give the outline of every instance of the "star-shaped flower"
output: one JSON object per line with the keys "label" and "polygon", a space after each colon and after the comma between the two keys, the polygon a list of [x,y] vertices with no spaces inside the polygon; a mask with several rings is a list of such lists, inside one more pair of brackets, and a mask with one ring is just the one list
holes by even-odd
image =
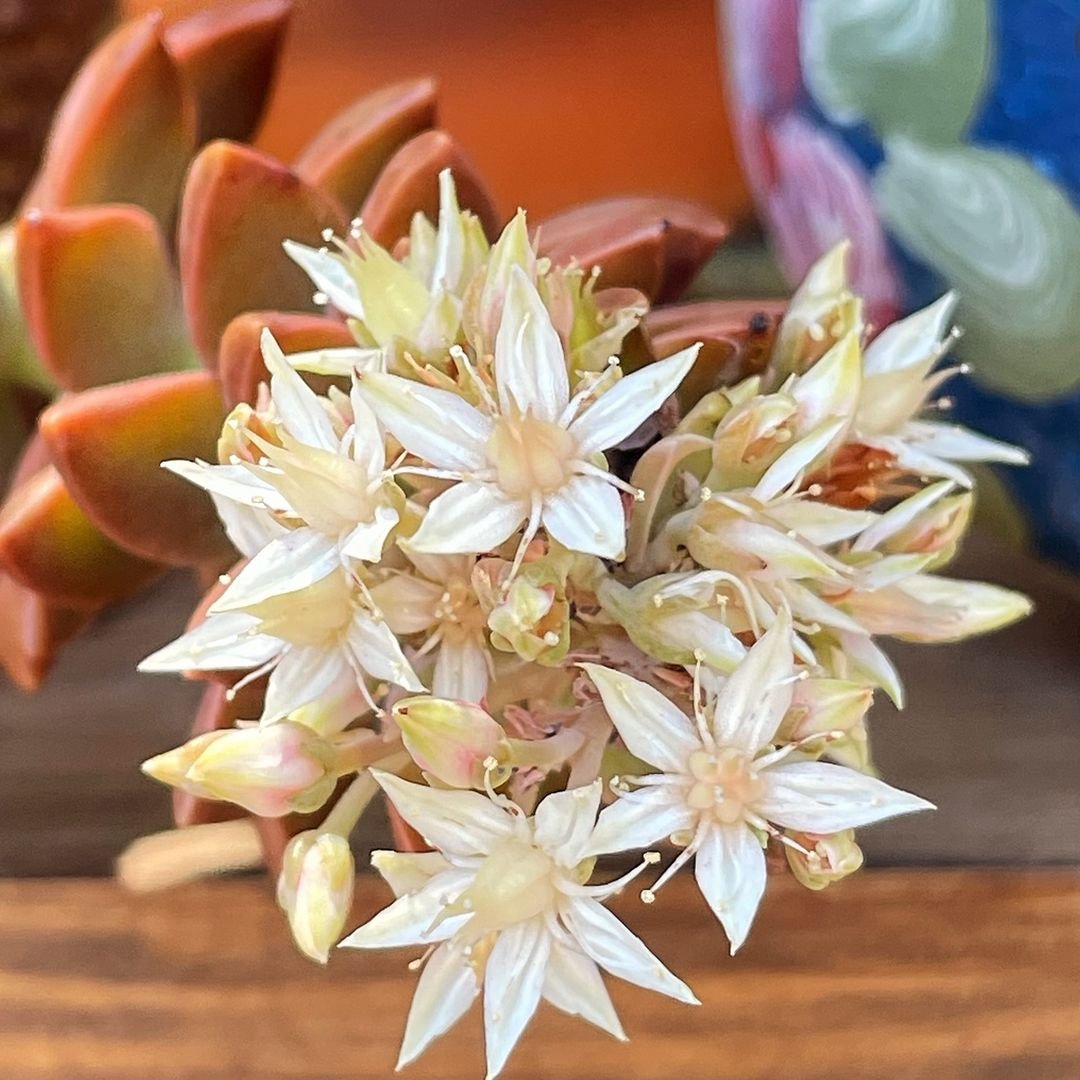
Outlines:
{"label": "star-shaped flower", "polygon": [[790,621],[785,615],[754,645],[726,682],[707,679],[703,703],[696,690],[693,720],[659,691],[633,677],[595,664],[583,665],[596,686],[611,719],[630,752],[658,771],[631,781],[635,786],[604,811],[585,850],[593,855],[647,845],[673,835],[684,847],[646,899],[693,855],[698,886],[727,932],[733,954],[745,940],[765,888],[766,866],[763,845],[769,836],[784,839],[777,827],[827,835],[932,806],[929,802],[844,766],[800,759],[798,742],[776,747],[773,740],[791,701],[795,676]]}
{"label": "star-shaped flower", "polygon": [[592,381],[572,397],[563,345],[537,290],[521,267],[513,264],[494,352],[495,399],[482,387],[483,408],[474,407],[457,394],[394,375],[379,373],[359,373],[360,390],[389,431],[408,451],[432,467],[428,473],[457,483],[435,499],[411,543],[416,550],[444,554],[475,553],[495,549],[525,525],[519,554],[541,527],[567,549],[610,558],[622,558],[625,540],[624,516],[617,488],[628,486],[596,463],[601,452],[621,441],[659,408],[687,374],[698,352],[696,346],[624,377],[600,394]]}
{"label": "star-shaped flower", "polygon": [[401,814],[437,851],[422,854],[374,853],[373,862],[394,890],[397,900],[344,940],[343,945],[364,948],[423,946],[429,949],[406,1027],[398,1068],[413,1060],[465,1013],[483,988],[488,1079],[497,1076],[542,997],[571,1015],[579,1015],[620,1039],[626,1039],[598,969],[687,1003],[697,1003],[693,993],[601,904],[652,860],[609,885],[588,886],[594,860],[588,857],[601,791],[601,783],[548,795],[529,818],[511,801],[474,792],[436,790],[378,772],[373,774]]}

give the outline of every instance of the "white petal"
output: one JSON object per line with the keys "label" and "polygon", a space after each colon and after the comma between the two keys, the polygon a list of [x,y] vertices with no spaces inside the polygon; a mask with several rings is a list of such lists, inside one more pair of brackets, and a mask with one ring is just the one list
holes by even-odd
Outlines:
{"label": "white petal", "polygon": [[292,509],[287,500],[271,485],[241,464],[215,465],[199,460],[170,460],[162,462],[162,467],[211,493],[244,505],[264,508],[269,511],[289,513]]}
{"label": "white petal", "polygon": [[456,868],[434,875],[419,892],[403,894],[340,942],[341,947],[360,948],[389,948],[445,941],[468,921],[470,915],[460,915],[438,920],[443,908],[454,900],[473,880],[475,872]]}
{"label": "white petal", "polygon": [[384,850],[372,851],[371,864],[390,886],[396,897],[419,891],[436,875],[450,868],[450,864],[440,852],[401,852]]}
{"label": "white petal", "polygon": [[802,538],[815,545],[826,546],[846,540],[861,533],[876,522],[879,516],[871,512],[848,509],[803,499],[793,499],[772,504],[769,508],[769,515],[787,528],[795,530]]}
{"label": "white petal", "polygon": [[766,861],[761,845],[749,827],[741,823],[729,826],[716,825],[708,829],[695,855],[695,876],[702,894],[721,923],[729,939],[731,955],[735,953],[745,940],[763,895],[766,883]]}
{"label": "white petal", "polygon": [[465,1014],[479,993],[479,985],[474,970],[466,961],[461,949],[451,942],[438,947],[425,964],[414,995],[396,1068],[400,1069],[414,1060],[438,1037],[446,1032]]}
{"label": "white petal", "polygon": [[425,688],[416,675],[411,665],[405,656],[397,639],[385,622],[376,619],[361,611],[357,611],[347,629],[346,638],[348,647],[358,668],[377,679],[385,679],[413,692],[424,692]]}
{"label": "white petal", "polygon": [[286,358],[290,365],[297,370],[326,376],[348,378],[358,371],[369,372],[383,371],[385,360],[383,349],[374,347],[366,348],[346,346],[305,351],[289,354]]}
{"label": "white petal", "polygon": [[460,642],[444,640],[439,647],[432,683],[432,694],[437,697],[476,703],[480,702],[487,692],[489,677],[487,651],[482,642],[472,636]]}
{"label": "white petal", "polygon": [[281,659],[268,680],[263,711],[260,720],[261,724],[269,724],[279,720],[330,691],[341,687],[344,682],[351,682],[355,685],[356,677],[340,650],[311,646],[291,646],[283,652]]}
{"label": "white petal", "polygon": [[556,1007],[572,1016],[579,1016],[622,1041],[627,1038],[616,1013],[609,994],[596,964],[582,952],[553,940],[543,987],[543,997]]}
{"label": "white petal", "polygon": [[290,240],[285,240],[282,245],[288,256],[304,270],[319,291],[323,292],[332,304],[343,314],[363,320],[364,312],[355,281],[343,261],[331,252],[318,249]]}
{"label": "white petal", "polygon": [[843,677],[853,678],[857,681],[868,681],[872,684],[881,687],[897,708],[902,710],[905,700],[904,689],[898,672],[887,656],[869,635],[861,631],[854,632],[841,632],[838,636],[840,652],[844,660],[845,670],[838,673]]}
{"label": "white petal", "polygon": [[340,569],[340,557],[334,541],[316,530],[304,527],[293,531],[274,541],[252,558],[235,577],[222,595],[210,608],[211,614],[251,607],[271,598],[299,591],[321,581]]}
{"label": "white petal", "polygon": [[148,656],[137,665],[140,672],[180,672],[188,670],[227,671],[241,671],[257,668],[270,661],[286,647],[285,643],[276,637],[251,632],[258,626],[258,620],[244,613],[228,613],[208,616],[203,622],[179,638]]}
{"label": "white petal", "polygon": [[689,987],[669,971],[648,948],[609,911],[598,902],[589,898],[576,897],[566,899],[560,913],[562,921],[588,956],[610,973],[635,985],[661,993],[688,1004],[700,1004]]}
{"label": "white petal", "polygon": [[861,327],[857,327],[843,337],[803,375],[796,379],[791,386],[791,395],[799,403],[799,418],[801,430],[808,431],[830,418],[852,419],[855,415],[862,379],[862,354],[860,346]]}
{"label": "white petal", "polygon": [[539,918],[511,926],[500,933],[489,956],[485,971],[484,991],[485,1044],[487,1067],[486,1080],[493,1080],[502,1069],[528,1022],[535,1012],[540,1000],[550,948],[550,935]]}
{"label": "white petal", "polygon": [[913,521],[917,516],[953,489],[953,483],[947,479],[929,485],[917,493],[905,499],[877,518],[876,523],[861,534],[852,546],[853,551],[871,551],[890,538]]}
{"label": "white petal", "polygon": [[469,472],[483,468],[487,465],[484,450],[491,433],[492,421],[457,394],[393,375],[378,373],[358,375],[359,389],[382,423],[409,452],[439,468]]}
{"label": "white petal", "polygon": [[479,553],[493,550],[508,539],[528,516],[528,506],[504,494],[496,485],[477,481],[464,481],[451,487],[432,502],[418,530],[410,539],[410,546],[416,551],[437,554]]}
{"label": "white petal", "polygon": [[260,340],[262,355],[271,377],[270,387],[273,403],[286,429],[297,439],[306,445],[334,452],[338,449],[339,440],[323,401],[305,382],[295,369],[289,364],[269,329],[264,328]]}
{"label": "white petal", "polygon": [[684,790],[673,784],[652,786],[623,795],[601,811],[598,821],[583,855],[601,855],[646,848],[676,833],[693,827],[697,815],[688,808],[684,800]]}
{"label": "white petal", "polygon": [[341,554],[350,558],[373,563],[379,562],[388,536],[399,521],[399,514],[393,507],[384,505],[375,507],[374,516],[370,521],[358,523],[341,542]]}
{"label": "white petal", "polygon": [[354,378],[350,393],[350,405],[353,415],[353,423],[351,427],[353,459],[366,467],[369,479],[375,481],[385,468],[385,447],[383,435],[376,416],[360,391],[359,382]]}
{"label": "white petal", "polygon": [[666,772],[681,774],[687,772],[689,755],[701,748],[701,740],[692,720],[656,689],[629,675],[595,664],[586,663],[582,666],[599,691],[605,709],[630,752],[640,759]]}
{"label": "white petal", "polygon": [[771,628],[758,640],[725,682],[715,702],[713,722],[714,734],[719,745],[736,747],[753,754],[771,740],[791,702],[794,665],[790,616],[781,610]]}
{"label": "white petal", "polygon": [[603,783],[598,779],[589,785],[552,793],[542,799],[534,814],[534,842],[563,866],[574,867],[585,857],[585,850],[596,822]]}
{"label": "white petal", "polygon": [[956,293],[948,292],[932,304],[885,328],[864,351],[864,371],[867,376],[903,369],[921,363],[940,350],[941,344],[947,332],[957,300]]}
{"label": "white petal", "polygon": [[903,814],[934,808],[932,804],[923,799],[890,786],[877,779],[843,766],[822,762],[783,762],[761,771],[760,777],[765,786],[765,793],[752,809],[768,820],[783,827],[823,834],[854,828]]}
{"label": "white petal", "polygon": [[900,434],[912,439],[918,448],[937,457],[961,461],[989,461],[1017,465],[1026,465],[1030,460],[1030,455],[1024,449],[971,431],[961,426],[932,421],[914,421],[905,426]]}
{"label": "white petal", "polygon": [[494,349],[496,382],[501,412],[506,415],[531,412],[534,417],[550,421],[558,420],[569,399],[569,384],[562,344],[539,294],[520,266],[513,265],[510,272],[510,279]]}
{"label": "white petal", "polygon": [[695,344],[666,359],[649,365],[621,379],[570,425],[570,431],[577,441],[580,454],[584,457],[613,446],[630,434],[655,412],[677,388],[692,367],[701,345]]}
{"label": "white petal", "polygon": [[372,774],[387,794],[400,814],[432,846],[450,855],[467,856],[487,853],[495,845],[513,835],[513,824],[509,815],[486,796],[472,791],[439,790],[408,782],[390,774],[372,769]]}
{"label": "white petal", "polygon": [[839,438],[847,426],[847,421],[843,419],[827,421],[788,448],[767,470],[753,490],[753,497],[763,503],[769,502],[786,489]]}
{"label": "white petal", "polygon": [[286,535],[290,530],[264,511],[234,502],[220,495],[211,494],[215,509],[230,541],[241,554],[251,558],[273,541]]}
{"label": "white petal", "polygon": [[407,635],[432,629],[437,621],[435,609],[444,590],[441,585],[406,573],[394,575],[370,587],[370,593],[390,629],[397,635]]}
{"label": "white petal", "polygon": [[569,550],[614,559],[622,559],[625,548],[626,524],[621,500],[616,489],[600,477],[579,475],[569,480],[563,487],[545,500],[542,516],[543,526],[550,535]]}

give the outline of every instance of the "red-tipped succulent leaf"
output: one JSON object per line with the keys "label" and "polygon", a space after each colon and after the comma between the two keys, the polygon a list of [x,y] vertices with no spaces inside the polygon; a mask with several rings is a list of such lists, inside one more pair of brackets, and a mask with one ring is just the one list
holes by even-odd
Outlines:
{"label": "red-tipped succulent leaf", "polygon": [[293,5],[291,0],[256,0],[233,7],[203,11],[169,26],[164,33],[165,44],[188,80],[198,104],[197,140],[200,144],[218,138],[244,140],[252,135],[260,122],[272,84]]}
{"label": "red-tipped succulent leaf", "polygon": [[651,197],[622,197],[590,203],[564,211],[540,223],[539,250],[559,265],[575,261],[584,267],[602,266],[600,282],[604,287],[631,287],[640,290],[655,304],[678,298],[728,235],[728,226],[722,219],[698,204],[683,199]]}
{"label": "red-tipped succulent leaf", "polygon": [[0,566],[22,585],[58,605],[92,612],[107,604],[136,594],[158,574],[161,568],[117,547],[90,521],[68,491],[54,466],[46,466],[12,492],[0,513]]}
{"label": "red-tipped succulent leaf", "polygon": [[185,308],[195,341],[208,365],[215,365],[222,335],[230,320],[244,311],[274,308],[316,311],[310,279],[282,252],[281,241],[287,237],[309,244],[320,244],[323,229],[345,230],[346,216],[339,206],[272,157],[234,142],[218,141],[207,146],[194,160],[184,194],[179,233],[179,253]]}
{"label": "red-tipped succulent leaf", "polygon": [[184,324],[174,275],[157,221],[135,205],[108,205],[26,213],[17,224],[17,265],[20,297],[29,334],[41,359],[61,387],[74,391],[151,373],[189,367],[197,361]]}
{"label": "red-tipped succulent leaf", "polygon": [[379,174],[398,149],[410,139],[433,126],[437,117],[436,84],[431,78],[421,78],[390,85],[360,99],[329,122],[296,160],[295,170],[305,181],[333,196],[348,210],[359,208],[371,190]]}
{"label": "red-tipped succulent leaf", "polygon": [[501,222],[491,197],[471,162],[454,139],[444,131],[435,129],[420,134],[401,147],[383,169],[362,208],[361,214],[365,228],[376,241],[389,248],[408,233],[413,214],[420,210],[433,220],[437,220],[439,201],[438,176],[443,169],[452,168],[460,206],[476,214],[489,238],[497,235]]}
{"label": "red-tipped succulent leaf", "polygon": [[263,311],[242,313],[230,323],[223,336],[219,356],[219,377],[225,402],[230,407],[238,403],[254,401],[259,384],[269,379],[261,353],[260,340],[263,329],[268,328],[287,355],[326,348],[347,347],[356,344],[345,323],[326,317],[295,312]]}
{"label": "red-tipped succulent leaf", "polygon": [[43,166],[27,205],[51,208],[110,202],[136,203],[150,211],[166,226],[172,223],[186,165],[195,146],[195,103],[181,72],[162,41],[160,16],[152,15],[122,25],[94,51],[72,83],[57,115],[48,142]]}
{"label": "red-tipped succulent leaf", "polygon": [[210,372],[194,371],[156,376],[98,388],[61,399],[43,413],[39,426],[55,463],[75,499],[98,528],[123,548],[156,562],[178,565],[224,564],[232,551],[208,497],[200,490],[160,468],[161,461],[173,458],[215,459],[216,445],[225,411],[217,384]]}

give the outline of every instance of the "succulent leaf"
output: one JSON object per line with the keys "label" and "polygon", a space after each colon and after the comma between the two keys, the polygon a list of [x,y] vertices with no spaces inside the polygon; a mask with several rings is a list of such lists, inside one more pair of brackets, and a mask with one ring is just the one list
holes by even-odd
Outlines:
{"label": "succulent leaf", "polygon": [[164,35],[165,45],[185,75],[195,95],[198,116],[197,141],[200,145],[216,138],[247,139],[255,132],[262,117],[272,84],[293,5],[291,0],[255,0],[235,7],[200,12],[168,27]]}
{"label": "succulent leaf", "polygon": [[39,425],[54,461],[76,500],[99,529],[125,549],[150,560],[176,565],[219,564],[227,560],[231,551],[211,502],[202,492],[159,467],[162,460],[180,457],[213,458],[225,410],[216,382],[209,372],[195,371],[162,375],[94,389],[61,399],[43,413]]}
{"label": "succulent leaf", "polygon": [[366,232],[385,248],[391,248],[400,239],[408,234],[413,215],[420,210],[432,221],[437,220],[439,205],[439,175],[446,167],[452,170],[460,207],[476,214],[490,240],[495,238],[501,223],[496,209],[474,166],[454,139],[444,131],[435,129],[416,136],[398,150],[383,169],[362,207],[361,214]]}
{"label": "succulent leaf", "polygon": [[654,302],[666,302],[678,298],[730,231],[726,222],[705,208],[687,200],[655,197],[621,197],[586,204],[554,215],[540,224],[538,248],[558,266],[574,261],[585,267],[602,266],[600,282],[604,287],[630,287],[639,289]]}
{"label": "succulent leaf", "polygon": [[268,328],[286,355],[328,348],[348,347],[356,344],[346,324],[330,318],[303,313],[270,311],[243,313],[230,322],[222,338],[218,374],[225,402],[230,407],[242,402],[254,402],[259,383],[269,380],[260,345],[263,330]]}
{"label": "succulent leaf", "polygon": [[181,71],[162,43],[160,15],[152,15],[122,25],[91,54],[68,90],[52,128],[43,166],[26,204],[50,209],[106,202],[136,203],[151,212],[168,228],[172,223],[185,169],[195,145],[195,106]]}
{"label": "succulent leaf", "polygon": [[185,307],[194,339],[207,364],[214,366],[222,334],[230,321],[244,311],[274,308],[316,311],[309,280],[280,248],[284,237],[318,245],[324,228],[344,231],[345,215],[335,202],[313,188],[273,157],[222,139],[204,147],[192,165],[184,195],[179,231],[179,253]]}
{"label": "succulent leaf", "polygon": [[60,605],[91,612],[104,605],[140,592],[160,571],[160,567],[121,549],[105,536],[80,509],[54,466],[47,466],[13,490],[0,513],[0,564],[19,584]]}
{"label": "succulent leaf", "polygon": [[316,136],[296,161],[295,170],[306,182],[332,195],[347,209],[359,208],[371,190],[379,174],[398,149],[410,139],[433,126],[436,118],[436,84],[431,78],[420,78],[387,86],[363,97],[332,119]]}
{"label": "succulent leaf", "polygon": [[135,205],[109,205],[47,211],[30,211],[19,220],[16,244],[19,290],[30,337],[44,364],[63,389],[77,390],[147,374],[190,367],[198,362],[183,322],[179,298],[161,230],[153,217]]}

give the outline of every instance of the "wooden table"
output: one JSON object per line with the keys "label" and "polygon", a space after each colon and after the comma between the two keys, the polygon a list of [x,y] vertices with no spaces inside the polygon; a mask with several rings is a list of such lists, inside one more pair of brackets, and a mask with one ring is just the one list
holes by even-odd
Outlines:
{"label": "wooden table", "polygon": [[[651,909],[625,894],[614,905],[667,963],[693,986],[705,1005],[697,1010],[613,982],[613,995],[632,1041],[625,1046],[545,1006],[512,1059],[506,1080],[916,1080],[1070,1080],[1080,1075],[1080,871],[872,871],[821,894],[809,894],[787,880],[775,883],[745,950],[732,960],[689,878],[676,879]],[[255,880],[209,883],[136,899],[107,881],[0,882],[0,1075],[10,1080],[363,1080],[390,1077],[415,977],[406,967],[408,952],[339,952],[323,970],[293,954],[266,886]],[[478,1080],[483,1075],[476,1010],[404,1074],[417,1080]],[[364,878],[357,901],[358,922],[385,902],[385,888]]]}

